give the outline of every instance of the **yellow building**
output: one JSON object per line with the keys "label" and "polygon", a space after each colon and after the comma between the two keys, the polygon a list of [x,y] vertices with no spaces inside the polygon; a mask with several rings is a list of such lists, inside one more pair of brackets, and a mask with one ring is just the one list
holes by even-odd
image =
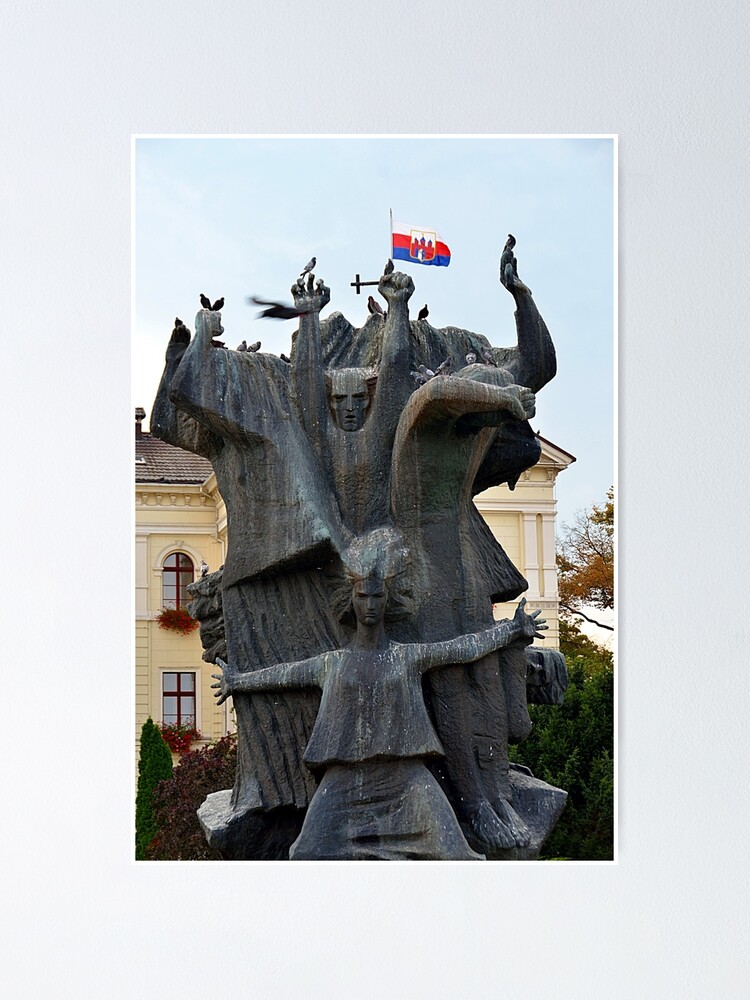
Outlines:
{"label": "yellow building", "polygon": [[202,647],[197,630],[187,635],[161,628],[155,617],[162,608],[183,606],[191,600],[185,586],[199,576],[202,562],[213,572],[225,562],[226,515],[209,461],[165,443],[140,429],[146,412],[136,409],[135,448],[135,709],[136,738],[149,715],[155,722],[194,724],[206,740],[215,740],[232,728],[228,706],[217,707],[210,686],[212,665],[202,661]]}
{"label": "yellow building", "polygon": [[[537,434],[542,453],[538,463],[522,474],[513,492],[505,485],[490,488],[474,497],[476,506],[511,560],[527,580],[529,589],[525,592],[529,613],[540,608],[549,627],[543,641],[536,640],[538,645],[554,648],[559,646],[559,601],[555,552],[556,520],[555,485],[557,474],[576,460],[573,456],[551,442]],[[497,604],[495,608],[495,619],[513,617],[515,604]]]}
{"label": "yellow building", "polygon": [[[204,662],[198,630],[186,635],[162,629],[155,618],[162,608],[188,604],[187,584],[200,575],[202,562],[211,572],[223,565],[226,548],[226,511],[209,461],[164,442],[141,430],[146,411],[137,408],[135,430],[135,714],[136,740],[148,716],[156,722],[193,723],[207,741],[214,741],[234,729],[230,701],[217,708],[211,688],[214,665]],[[490,488],[475,498],[476,505],[510,558],[528,581],[528,611],[540,609],[549,626],[543,645],[558,646],[558,598],[555,559],[556,475],[575,460],[573,456],[539,436],[542,452],[539,463],[522,475],[513,492],[504,486]],[[495,618],[512,617],[514,605],[496,605]]]}

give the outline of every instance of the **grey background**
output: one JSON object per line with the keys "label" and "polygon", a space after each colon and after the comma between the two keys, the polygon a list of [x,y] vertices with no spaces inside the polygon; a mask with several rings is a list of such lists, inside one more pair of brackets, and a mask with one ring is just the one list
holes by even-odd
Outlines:
{"label": "grey background", "polygon": [[[252,5],[184,3],[8,2],[0,14],[3,119],[0,188],[5,350],[3,463],[6,473],[3,553],[7,579],[3,890],[12,919],[2,942],[4,975],[14,996],[158,996],[186,983],[192,994],[227,996],[237,988],[256,998],[457,998],[741,997],[747,979],[746,686],[741,648],[747,571],[745,500],[747,196],[747,7],[740,1],[612,5],[577,2],[402,2]],[[130,133],[371,132],[620,133],[619,576],[619,865],[139,865],[131,863],[131,413],[129,385]],[[415,82],[416,63],[429,69]]]}

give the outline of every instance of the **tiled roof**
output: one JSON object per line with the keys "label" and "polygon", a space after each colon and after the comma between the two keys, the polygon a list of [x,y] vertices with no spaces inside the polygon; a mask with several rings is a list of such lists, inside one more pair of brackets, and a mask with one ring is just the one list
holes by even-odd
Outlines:
{"label": "tiled roof", "polygon": [[201,484],[211,475],[213,469],[211,464],[207,459],[166,443],[148,433],[141,433],[135,440],[135,483],[180,483]]}

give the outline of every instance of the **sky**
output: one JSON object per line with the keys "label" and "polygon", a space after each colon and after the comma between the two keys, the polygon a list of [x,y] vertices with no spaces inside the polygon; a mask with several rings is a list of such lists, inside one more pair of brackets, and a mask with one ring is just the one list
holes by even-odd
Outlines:
{"label": "sky", "polygon": [[317,256],[316,274],[331,288],[331,301],[322,316],[339,310],[357,327],[367,319],[367,288],[357,295],[353,280],[377,280],[390,253],[390,220],[435,230],[452,251],[448,268],[399,263],[417,286],[409,305],[413,316],[426,303],[433,327],[456,326],[485,335],[494,347],[515,344],[514,302],[498,280],[498,259],[508,233],[515,234],[519,275],[531,290],[556,346],[559,373],[538,395],[533,429],[577,458],[557,479],[558,525],[572,520],[577,510],[602,502],[615,477],[615,140],[607,137],[152,137],[134,139],[134,298],[132,344],[132,402],[150,413],[175,315],[193,331],[200,293],[226,300],[221,316],[228,348],[261,339],[263,351],[289,353],[294,321],[257,320],[258,309],[246,303],[249,294],[291,303],[290,287],[310,257]]}

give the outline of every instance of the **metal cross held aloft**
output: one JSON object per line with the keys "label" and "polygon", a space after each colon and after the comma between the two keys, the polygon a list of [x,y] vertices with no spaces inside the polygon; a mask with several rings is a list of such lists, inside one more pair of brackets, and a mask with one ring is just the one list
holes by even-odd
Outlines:
{"label": "metal cross held aloft", "polygon": [[356,293],[360,294],[361,287],[368,286],[376,286],[380,284],[380,279],[373,281],[362,281],[358,272],[355,276],[355,281],[350,283],[351,287],[356,287]]}

